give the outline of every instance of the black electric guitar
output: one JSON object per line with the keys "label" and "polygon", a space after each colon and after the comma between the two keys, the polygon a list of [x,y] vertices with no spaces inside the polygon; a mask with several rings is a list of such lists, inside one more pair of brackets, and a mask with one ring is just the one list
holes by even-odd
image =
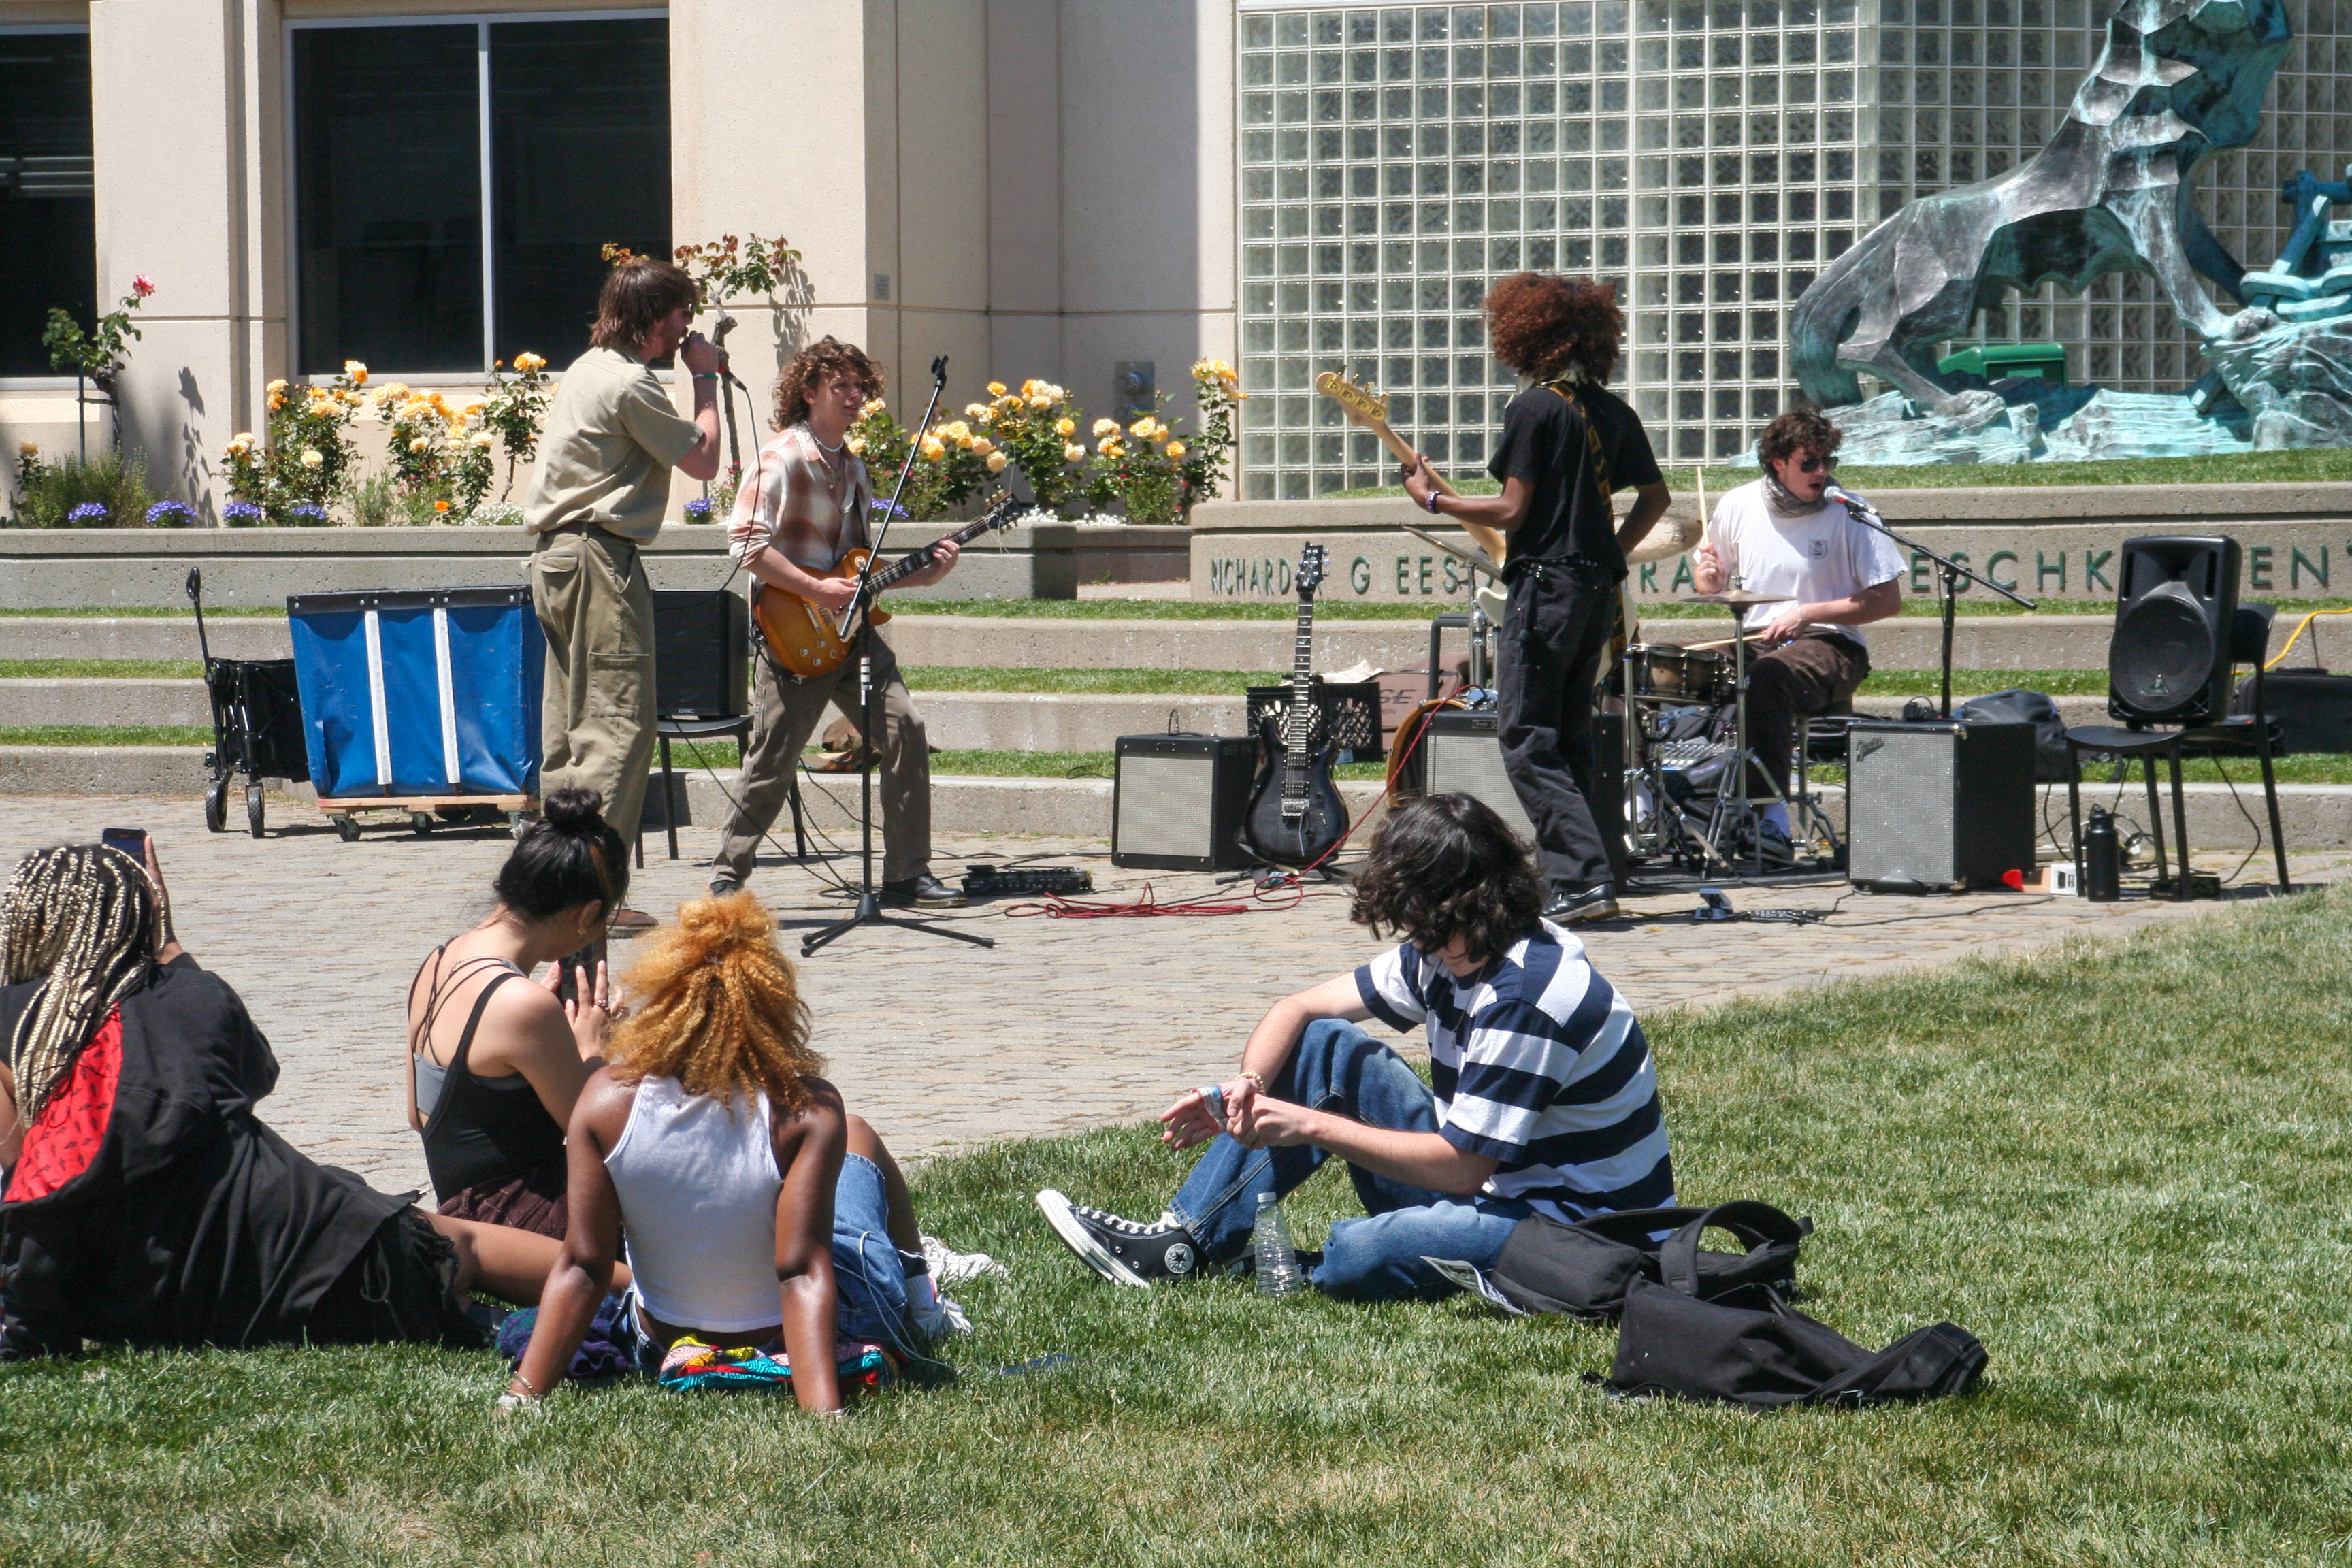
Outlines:
{"label": "black electric guitar", "polygon": [[1347,812],[1332,779],[1333,739],[1314,733],[1317,710],[1312,699],[1312,632],[1314,595],[1326,570],[1325,546],[1305,544],[1293,578],[1299,600],[1290,703],[1264,716],[1260,728],[1260,761],[1244,830],[1247,847],[1267,863],[1300,868],[1318,861],[1345,836],[1349,826]]}

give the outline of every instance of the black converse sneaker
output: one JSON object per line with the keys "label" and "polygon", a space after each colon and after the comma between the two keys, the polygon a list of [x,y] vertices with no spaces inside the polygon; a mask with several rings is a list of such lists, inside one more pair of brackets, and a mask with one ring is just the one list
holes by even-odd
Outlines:
{"label": "black converse sneaker", "polygon": [[1059,1190],[1046,1189],[1035,1194],[1035,1202],[1058,1237],[1087,1264],[1113,1283],[1145,1289],[1157,1282],[1181,1280],[1195,1274],[1199,1260],[1193,1238],[1169,1215],[1150,1225],[1131,1221],[1093,1207],[1073,1204]]}

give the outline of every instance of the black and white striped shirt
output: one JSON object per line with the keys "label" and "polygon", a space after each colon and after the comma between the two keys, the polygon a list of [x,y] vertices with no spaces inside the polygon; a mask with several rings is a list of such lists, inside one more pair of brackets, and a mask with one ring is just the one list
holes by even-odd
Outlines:
{"label": "black and white striped shirt", "polygon": [[1650,1052],[1629,1004],[1591,966],[1580,940],[1548,921],[1468,979],[1456,979],[1438,959],[1403,944],[1361,967],[1355,975],[1360,994],[1372,1015],[1402,1031],[1424,1023],[1442,1135],[1460,1150],[1497,1159],[1497,1167],[1483,1189],[1489,1196],[1527,1201],[1538,1210],[1571,1222],[1597,1211],[1671,1205],[1674,1201],[1672,1165]]}

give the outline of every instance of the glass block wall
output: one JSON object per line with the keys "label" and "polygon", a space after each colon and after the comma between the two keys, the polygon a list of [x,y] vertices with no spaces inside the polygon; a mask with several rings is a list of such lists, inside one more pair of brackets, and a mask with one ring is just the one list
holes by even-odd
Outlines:
{"label": "glass block wall", "polygon": [[[1331,8],[1276,0],[1243,0],[1237,35],[1242,370],[1252,394],[1242,457],[1245,496],[1299,497],[1386,481],[1393,472],[1377,443],[1312,391],[1316,374],[1338,366],[1390,396],[1392,425],[1443,468],[1459,475],[1482,467],[1515,383],[1486,356],[1477,306],[1490,279],[1523,267],[1594,276],[1618,285],[1631,340],[1617,381],[1670,462],[1735,458],[1792,395],[1782,349],[1786,307],[1830,258],[1911,196],[2002,173],[2047,142],[2104,32],[2085,0],[1566,0],[1562,3]],[[2254,147],[2212,160],[2200,176],[2202,207],[2221,239],[2250,267],[2271,261],[2289,223],[2276,184],[2303,166],[2336,177],[2352,157],[2352,0],[2288,0],[2297,37]],[[2047,289],[1982,317],[1969,342],[2058,340],[2069,345],[2071,375],[2134,390],[2174,389],[2202,372],[2192,344],[2145,278],[2105,279],[2079,301]]]}

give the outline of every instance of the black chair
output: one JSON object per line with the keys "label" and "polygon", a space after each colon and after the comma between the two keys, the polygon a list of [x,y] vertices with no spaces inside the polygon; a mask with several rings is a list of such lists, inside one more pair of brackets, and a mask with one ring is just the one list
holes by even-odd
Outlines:
{"label": "black chair", "polygon": [[[656,725],[669,859],[679,858],[675,804],[678,797],[673,780],[671,744],[674,740],[699,740],[732,737],[740,746],[746,745],[754,722],[751,715],[710,718],[662,716]],[[788,800],[793,817],[796,860],[808,858],[802,802],[796,772],[788,783]],[[644,866],[641,826],[635,855],[638,867]]]}
{"label": "black chair", "polygon": [[[2067,730],[2069,801],[2077,877],[2084,875],[2080,791],[2082,753],[2105,753],[2127,763],[2136,757],[2142,763],[2158,879],[2170,881],[2175,900],[2185,901],[2193,896],[2194,885],[2189,868],[2182,763],[2184,757],[2259,758],[2280,891],[2291,891],[2273,764],[2277,735],[2266,708],[2263,669],[2275,607],[2266,604],[2241,604],[2236,607],[2229,648],[2231,666],[2252,664],[2251,712],[2228,716],[2219,722],[2164,730],[2089,725]],[[2169,877],[2156,775],[2158,756],[2168,763],[2175,830],[2182,867],[2178,879]]]}

